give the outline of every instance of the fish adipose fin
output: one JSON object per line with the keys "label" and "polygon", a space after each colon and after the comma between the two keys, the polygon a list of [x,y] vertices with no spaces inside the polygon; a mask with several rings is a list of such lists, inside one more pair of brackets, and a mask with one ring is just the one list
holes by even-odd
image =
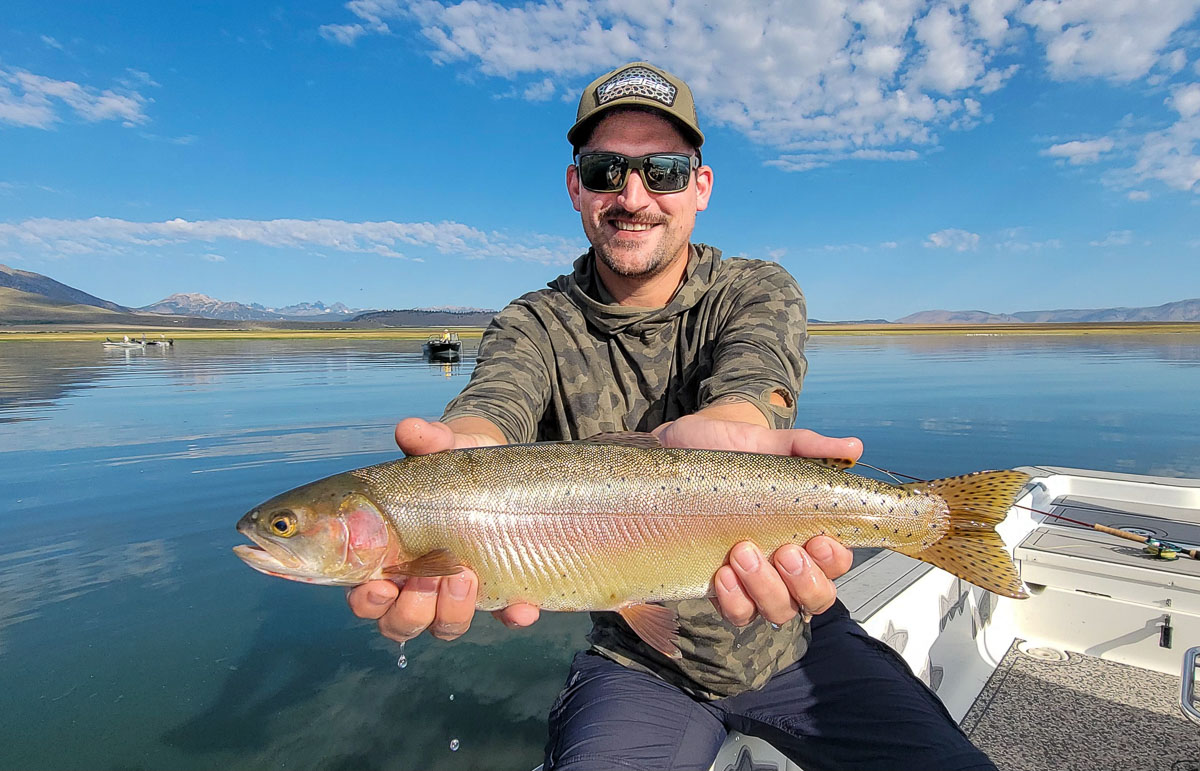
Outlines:
{"label": "fish adipose fin", "polygon": [[905,553],[997,594],[1017,599],[1028,597],[1012,559],[995,528],[1005,517],[1030,477],[1022,472],[1010,470],[976,472],[972,474],[903,485],[904,489],[931,493],[941,497],[948,503],[950,515],[949,530],[941,539],[922,551]]}
{"label": "fish adipose fin", "polygon": [[816,465],[835,470],[846,470],[856,465],[856,460],[845,458],[806,458],[804,459]]}
{"label": "fish adipose fin", "polygon": [[636,634],[645,642],[667,657],[675,659],[681,658],[681,652],[677,645],[678,633],[678,618],[675,611],[662,605],[652,604],[638,604],[621,608],[617,611]]}
{"label": "fish adipose fin", "polygon": [[462,571],[463,567],[458,560],[448,549],[438,548],[407,562],[384,568],[382,572],[387,575],[400,576],[441,576],[457,574]]}

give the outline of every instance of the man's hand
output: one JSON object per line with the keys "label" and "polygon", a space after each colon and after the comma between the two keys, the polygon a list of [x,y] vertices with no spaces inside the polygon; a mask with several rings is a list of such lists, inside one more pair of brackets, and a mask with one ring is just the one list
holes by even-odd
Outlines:
{"label": "man's hand", "polygon": [[[401,642],[414,638],[427,629],[434,636],[448,641],[466,633],[475,612],[478,584],[475,572],[467,569],[455,575],[443,577],[415,577],[399,582],[384,580],[369,581],[349,591],[346,598],[354,614],[361,618],[376,619],[381,633],[386,637]],[[455,423],[454,427],[438,422],[429,422],[416,418],[407,418],[396,427],[396,442],[406,455],[422,455],[445,450],[502,444],[503,438],[490,422],[467,419]],[[495,612],[495,617],[510,627],[528,626],[538,620],[539,612],[537,606],[520,604]]]}
{"label": "man's hand", "polygon": [[[806,543],[803,549],[794,545],[786,545],[778,549],[769,562],[753,542],[741,542],[732,549],[727,564],[718,569],[714,577],[715,597],[713,603],[726,619],[738,626],[747,625],[758,613],[774,624],[786,623],[799,612],[818,614],[830,608],[836,599],[835,579],[850,570],[853,554],[832,537],[817,536]],[[805,429],[773,430],[751,423],[708,418],[696,413],[664,425],[653,431],[666,447],[731,450],[799,456],[857,460],[863,453],[859,439],[827,437]]]}

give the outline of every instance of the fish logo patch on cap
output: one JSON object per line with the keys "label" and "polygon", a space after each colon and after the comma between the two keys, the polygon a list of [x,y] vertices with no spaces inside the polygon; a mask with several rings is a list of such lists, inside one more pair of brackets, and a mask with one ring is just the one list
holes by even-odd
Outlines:
{"label": "fish logo patch on cap", "polygon": [[597,107],[623,97],[635,96],[650,99],[669,107],[673,107],[677,93],[677,88],[655,72],[644,67],[632,67],[618,73],[595,89]]}

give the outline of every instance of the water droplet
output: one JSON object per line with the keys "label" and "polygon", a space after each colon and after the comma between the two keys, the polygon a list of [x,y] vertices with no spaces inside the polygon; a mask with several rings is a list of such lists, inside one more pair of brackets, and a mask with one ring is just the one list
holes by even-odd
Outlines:
{"label": "water droplet", "polygon": [[454,694],[450,694],[449,696],[449,700],[452,701],[453,701],[455,697]]}
{"label": "water droplet", "polygon": [[454,737],[450,742],[449,746],[451,751],[456,751],[460,748],[460,743],[458,739]]}
{"label": "water droplet", "polygon": [[404,670],[408,665],[408,659],[404,652],[405,642],[399,642],[399,648],[400,654],[397,660],[397,667]]}

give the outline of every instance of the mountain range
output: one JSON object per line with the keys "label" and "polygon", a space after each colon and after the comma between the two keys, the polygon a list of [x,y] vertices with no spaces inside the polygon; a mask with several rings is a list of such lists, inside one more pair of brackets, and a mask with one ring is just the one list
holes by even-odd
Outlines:
{"label": "mountain range", "polygon": [[177,293],[152,304],[138,308],[141,312],[230,320],[349,320],[371,309],[352,309],[339,302],[329,306],[319,301],[312,303],[306,302],[279,308],[269,308],[258,303],[246,304],[222,301],[199,293]]}
{"label": "mountain range", "polygon": [[[486,326],[497,311],[453,306],[397,310],[352,309],[339,302],[327,305],[320,301],[272,308],[255,303],[247,304],[223,301],[198,293],[178,293],[141,308],[126,307],[97,297],[40,274],[0,265],[0,320],[2,324],[73,322],[78,323],[181,323],[185,318],[213,322],[249,321],[262,322],[337,322],[368,326]],[[1200,297],[1151,307],[1022,311],[1008,314],[974,310],[926,310],[889,322],[879,319],[834,322],[809,319],[812,324],[901,324],[910,325],[1058,323],[1166,322],[1200,322]]]}

